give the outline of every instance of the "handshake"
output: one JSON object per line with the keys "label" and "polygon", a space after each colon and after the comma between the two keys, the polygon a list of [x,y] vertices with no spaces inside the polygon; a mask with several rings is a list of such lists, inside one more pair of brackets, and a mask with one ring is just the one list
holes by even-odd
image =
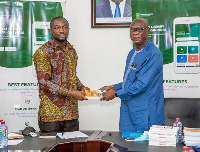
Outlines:
{"label": "handshake", "polygon": [[101,101],[105,100],[108,101],[114,99],[116,97],[117,97],[116,91],[114,86],[112,85],[110,86],[105,86],[101,88],[98,90],[91,90],[87,87],[83,87],[81,91],[73,91],[71,92],[71,96],[77,99],[78,100],[82,100],[95,99],[99,99],[99,97]]}

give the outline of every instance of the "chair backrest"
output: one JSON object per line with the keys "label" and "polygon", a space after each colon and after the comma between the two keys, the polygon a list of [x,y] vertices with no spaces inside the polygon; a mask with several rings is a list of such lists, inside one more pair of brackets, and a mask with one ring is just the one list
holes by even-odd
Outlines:
{"label": "chair backrest", "polygon": [[200,128],[200,99],[190,98],[166,98],[165,101],[165,125],[169,126],[173,126],[172,125],[176,118],[180,118],[181,123],[182,121],[183,126],[187,127],[196,128]]}

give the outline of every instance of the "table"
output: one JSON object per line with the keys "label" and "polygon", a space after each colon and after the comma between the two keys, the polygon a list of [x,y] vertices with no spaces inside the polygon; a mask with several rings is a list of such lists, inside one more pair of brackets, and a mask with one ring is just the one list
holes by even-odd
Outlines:
{"label": "table", "polygon": [[[163,147],[159,146],[154,146],[148,145],[148,141],[136,141],[138,142],[130,141],[126,141],[122,138],[120,137],[122,137],[120,132],[111,132],[110,133],[103,137],[103,141],[104,140],[116,143],[117,144],[124,147],[127,147],[129,151],[147,152],[181,152],[182,150],[182,146],[183,148],[184,144],[177,144],[177,146],[175,147],[165,146],[167,147],[161,146]],[[111,133],[111,137],[109,134]]]}
{"label": "table", "polygon": [[[31,150],[31,152],[40,152],[43,148],[47,147],[51,147],[53,145],[57,143],[69,142],[74,141],[87,141],[91,136],[93,136],[96,131],[80,131],[90,136],[89,138],[85,138],[65,139],[61,139],[58,137],[55,138],[57,139],[39,139],[39,132],[38,134],[37,132],[38,136],[36,137],[25,136],[25,137],[24,141],[17,145],[10,145],[6,148],[2,149],[0,149],[0,151],[5,150],[5,152],[8,150],[12,152],[19,150],[21,151],[19,152],[26,152],[29,150]],[[181,152],[183,144],[177,144],[177,146],[176,147],[172,147],[166,146],[168,147],[161,146],[163,147],[157,146],[150,146],[148,145],[148,141],[141,141],[137,142],[131,141],[126,141],[122,138],[121,137],[122,134],[119,132],[112,132],[108,131],[110,132],[105,132],[105,134],[102,138],[101,140],[110,142],[115,143],[123,147],[127,147],[129,151],[146,152]]]}

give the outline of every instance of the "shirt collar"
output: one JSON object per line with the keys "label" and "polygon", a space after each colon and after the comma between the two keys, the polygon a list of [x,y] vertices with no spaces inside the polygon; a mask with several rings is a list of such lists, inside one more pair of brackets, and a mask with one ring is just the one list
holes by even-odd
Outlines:
{"label": "shirt collar", "polygon": [[[54,48],[55,48],[59,47],[54,38],[53,39],[53,35],[49,41],[50,45]],[[66,46],[68,46],[68,43],[66,39]]]}

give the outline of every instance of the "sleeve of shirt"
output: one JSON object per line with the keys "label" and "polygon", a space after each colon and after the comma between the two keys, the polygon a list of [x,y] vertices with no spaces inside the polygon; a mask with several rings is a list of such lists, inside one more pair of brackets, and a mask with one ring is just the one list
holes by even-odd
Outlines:
{"label": "sleeve of shirt", "polygon": [[123,100],[129,100],[138,94],[144,92],[147,88],[149,84],[156,76],[159,72],[162,72],[162,55],[158,54],[155,54],[146,61],[145,62],[138,72],[137,77],[138,78],[134,81],[133,81],[124,88],[120,89],[116,91],[119,98]]}
{"label": "sleeve of shirt", "polygon": [[81,82],[79,78],[77,76],[77,88],[80,92],[84,86],[85,87]]}
{"label": "sleeve of shirt", "polygon": [[66,88],[54,83],[52,80],[52,76],[53,76],[51,72],[52,70],[50,63],[50,61],[49,54],[45,51],[41,49],[38,49],[33,56],[33,59],[37,75],[37,77],[40,88],[44,89],[52,93],[52,94],[68,96],[70,92],[67,88],[66,90]]}
{"label": "sleeve of shirt", "polygon": [[116,91],[117,90],[118,90],[122,88],[122,82],[119,83],[114,85]]}
{"label": "sleeve of shirt", "polygon": [[[81,91],[82,88],[85,87],[80,80],[76,74],[76,78],[77,82],[76,80],[77,84],[76,82],[77,88],[77,90]],[[78,58],[77,54],[74,50],[74,54],[75,58],[74,56],[75,62],[76,64],[78,60]],[[77,67],[77,64],[76,65]]]}

